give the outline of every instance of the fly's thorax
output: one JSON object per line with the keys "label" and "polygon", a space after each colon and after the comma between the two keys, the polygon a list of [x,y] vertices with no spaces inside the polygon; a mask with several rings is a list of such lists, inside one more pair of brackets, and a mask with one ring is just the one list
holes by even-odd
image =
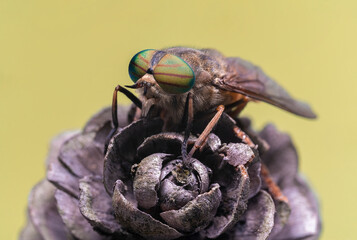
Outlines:
{"label": "fly's thorax", "polygon": [[207,84],[199,88],[194,89],[193,94],[194,109],[195,113],[200,112],[215,110],[217,106],[221,105],[225,105],[226,100],[226,96],[222,95],[221,91],[214,86],[210,84]]}
{"label": "fly's thorax", "polygon": [[[230,95],[228,91],[223,91],[215,87],[212,83],[212,75],[206,71],[202,71],[199,76],[193,88],[189,92],[192,94],[194,110],[194,113],[208,111],[213,110],[218,106],[222,104],[226,105],[232,102],[234,97]],[[155,106],[164,111],[164,118],[168,121],[172,121],[176,124],[181,122],[183,114],[188,92],[181,94],[170,94],[164,91],[157,83],[153,83],[151,87],[147,88],[147,89],[144,95],[144,89],[140,89],[140,93],[146,100],[155,99],[154,102]]]}
{"label": "fly's thorax", "polygon": [[[146,95],[142,95],[144,99],[144,101],[154,101],[154,105],[159,109],[160,109],[161,115],[165,123],[166,130],[171,130],[177,127],[181,124],[183,118],[184,110],[188,93],[182,94],[168,94],[161,90],[159,86],[154,85],[147,90]],[[201,112],[210,111],[214,111],[216,107],[222,104],[225,105],[229,97],[221,92],[221,91],[214,86],[209,84],[205,84],[203,85],[199,85],[190,90],[193,98],[193,103],[194,113]],[[142,89],[141,92],[143,94]]]}

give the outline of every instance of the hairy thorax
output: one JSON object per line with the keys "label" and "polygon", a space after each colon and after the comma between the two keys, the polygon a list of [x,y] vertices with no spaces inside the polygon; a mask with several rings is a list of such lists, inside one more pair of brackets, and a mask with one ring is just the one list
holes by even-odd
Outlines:
{"label": "hairy thorax", "polygon": [[[163,91],[156,84],[148,89],[145,95],[143,91],[141,91],[141,95],[143,96],[144,104],[150,102],[149,107],[153,105],[160,111],[160,115],[164,121],[164,130],[170,131],[171,130],[175,130],[182,123],[185,107],[187,96],[188,93],[182,94],[168,94]],[[217,88],[210,84],[198,84],[190,90],[193,100],[194,117],[200,117],[199,115],[203,112],[207,112],[214,111],[220,105],[227,105],[239,100],[242,96],[239,94],[228,92]],[[144,111],[149,112],[145,108]]]}

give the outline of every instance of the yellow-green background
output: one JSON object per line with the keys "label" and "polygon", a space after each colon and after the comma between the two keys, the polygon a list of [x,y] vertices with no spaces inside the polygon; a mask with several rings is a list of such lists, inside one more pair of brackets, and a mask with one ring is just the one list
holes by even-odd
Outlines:
{"label": "yellow-green background", "polygon": [[[243,113],[252,117],[258,129],[266,122],[273,122],[282,130],[290,132],[297,146],[301,161],[301,171],[306,175],[319,197],[323,222],[322,239],[357,239],[356,194],[357,162],[356,157],[357,51],[357,1],[310,0],[290,1],[150,1],[105,1],[83,0],[79,1],[57,0],[0,0],[0,239],[15,239],[24,223],[27,197],[32,186],[45,175],[44,160],[50,139],[63,130],[80,128],[92,114],[102,107],[110,104],[113,88],[117,83],[127,84],[131,82],[127,73],[128,62],[135,53],[146,48],[159,48],[178,45],[215,48],[230,56],[240,56],[259,65],[298,98],[308,101],[320,116],[317,121],[304,120],[265,104],[250,104]],[[129,103],[127,99],[121,97],[122,102]]]}

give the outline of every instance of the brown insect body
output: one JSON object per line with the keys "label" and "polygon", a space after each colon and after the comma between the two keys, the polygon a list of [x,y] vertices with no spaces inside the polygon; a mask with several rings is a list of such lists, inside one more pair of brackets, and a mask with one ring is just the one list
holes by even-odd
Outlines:
{"label": "brown insect body", "polygon": [[[203,112],[210,110],[214,110],[219,105],[228,105],[241,100],[245,102],[253,99],[266,102],[298,115],[309,118],[315,118],[316,116],[308,105],[294,99],[280,86],[275,81],[270,78],[258,67],[246,61],[239,58],[227,58],[217,51],[212,49],[203,49],[199,50],[190,48],[176,47],[161,50],[167,53],[175,55],[181,58],[190,65],[195,74],[196,79],[194,85],[190,91],[193,98],[194,113]],[[140,88],[143,104],[143,115],[145,115],[153,105],[160,109],[165,122],[165,128],[170,129],[179,124],[182,120],[185,103],[188,92],[181,94],[169,94],[162,90],[155,80],[152,74],[147,73],[136,83],[145,83],[149,87],[144,91]]]}

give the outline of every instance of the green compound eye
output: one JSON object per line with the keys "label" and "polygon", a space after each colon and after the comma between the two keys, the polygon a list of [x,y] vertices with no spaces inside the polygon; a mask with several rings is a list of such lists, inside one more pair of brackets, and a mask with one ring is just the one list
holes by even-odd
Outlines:
{"label": "green compound eye", "polygon": [[189,65],[182,59],[174,55],[166,54],[158,63],[154,69],[154,77],[157,82],[160,86],[165,92],[173,94],[177,94],[184,93],[188,91],[193,87],[195,80],[195,75],[193,71]]}
{"label": "green compound eye", "polygon": [[129,65],[129,69],[128,69],[130,77],[134,83],[139,79],[147,73],[145,72],[149,69],[150,62],[156,50],[151,49],[147,49],[139,52],[132,58]]}

